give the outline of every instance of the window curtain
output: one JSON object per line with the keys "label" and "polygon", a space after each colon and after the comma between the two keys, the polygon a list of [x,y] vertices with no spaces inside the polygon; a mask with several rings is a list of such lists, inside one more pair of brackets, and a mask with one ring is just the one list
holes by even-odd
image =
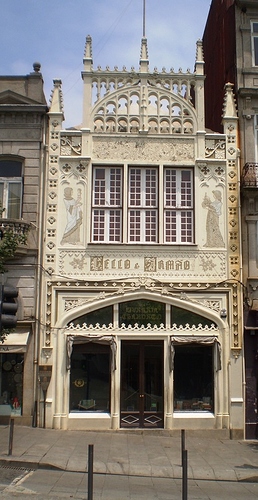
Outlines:
{"label": "window curtain", "polygon": [[111,367],[112,371],[116,371],[116,361],[117,345],[115,340],[113,336],[96,336],[84,335],[67,335],[67,370],[71,369],[71,357],[73,349],[73,344],[81,344],[88,343],[92,342],[104,345],[110,345],[111,351]]}
{"label": "window curtain", "polygon": [[214,366],[216,372],[221,370],[221,345],[216,336],[193,336],[195,337],[187,336],[171,336],[170,340],[169,363],[170,371],[174,371],[174,362],[175,352],[174,345],[195,344],[211,345],[215,345],[215,353]]}

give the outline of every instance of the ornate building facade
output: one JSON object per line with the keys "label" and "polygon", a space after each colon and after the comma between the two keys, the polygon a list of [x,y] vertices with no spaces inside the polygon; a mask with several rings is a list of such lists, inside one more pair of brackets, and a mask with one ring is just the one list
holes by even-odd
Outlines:
{"label": "ornate building facade", "polygon": [[241,155],[240,159],[241,179],[241,213],[243,268],[242,284],[244,300],[244,307],[243,311],[244,327],[245,389],[244,393],[245,407],[245,438],[250,439],[258,438],[258,367],[257,363],[258,341],[258,255],[257,251],[258,221],[258,110],[258,6],[256,0],[213,0],[211,6],[205,29],[203,40],[206,79],[205,85],[206,91],[206,120],[207,126],[219,131],[221,130],[221,118],[219,108],[223,98],[221,90],[215,95],[214,88],[222,89],[227,80],[232,82],[237,101],[239,120],[239,134]]}
{"label": "ornate building facade", "polygon": [[57,428],[82,429],[154,428],[177,429],[230,430],[232,437],[243,435],[243,403],[242,340],[241,261],[239,215],[239,174],[238,119],[231,85],[226,85],[223,112],[223,134],[205,130],[204,89],[204,64],[201,41],[197,43],[195,71],[150,71],[146,37],[142,38],[139,70],[93,68],[91,37],[86,38],[83,73],[83,125],[66,130],[62,128],[63,112],[61,81],[55,79],[49,114],[49,146],[45,206],[44,249],[41,308],[40,363],[51,376],[49,387],[40,393],[45,409],[39,414],[39,425]]}

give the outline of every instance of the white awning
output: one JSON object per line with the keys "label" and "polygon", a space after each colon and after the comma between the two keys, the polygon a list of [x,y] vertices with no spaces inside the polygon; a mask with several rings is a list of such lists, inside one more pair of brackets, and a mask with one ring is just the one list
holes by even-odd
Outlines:
{"label": "white awning", "polygon": [[29,335],[29,332],[15,332],[13,333],[9,333],[6,337],[3,343],[1,341],[0,344],[0,354],[3,353],[21,353],[26,352],[28,339]]}

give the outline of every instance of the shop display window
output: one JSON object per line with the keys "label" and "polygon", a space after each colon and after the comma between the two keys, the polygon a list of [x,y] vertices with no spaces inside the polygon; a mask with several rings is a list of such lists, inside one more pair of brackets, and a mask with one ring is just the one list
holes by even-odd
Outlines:
{"label": "shop display window", "polygon": [[110,412],[110,346],[90,343],[84,343],[86,344],[74,345],[71,360],[70,385],[70,412]]}
{"label": "shop display window", "polygon": [[174,411],[199,411],[214,412],[214,392],[213,369],[213,346],[197,345],[175,345],[174,376]]}
{"label": "shop display window", "polygon": [[23,380],[24,355],[19,353],[7,354],[0,354],[0,415],[21,415],[22,413]]}

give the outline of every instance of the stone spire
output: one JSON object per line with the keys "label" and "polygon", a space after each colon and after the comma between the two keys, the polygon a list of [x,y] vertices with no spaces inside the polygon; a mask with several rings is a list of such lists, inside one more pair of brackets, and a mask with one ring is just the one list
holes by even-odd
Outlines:
{"label": "stone spire", "polygon": [[86,38],[85,48],[83,61],[84,65],[84,69],[87,71],[88,69],[88,71],[92,69],[93,60],[92,57],[92,39],[90,35],[89,34]]}
{"label": "stone spire", "polygon": [[54,81],[53,79],[54,87],[52,91],[50,101],[50,108],[49,113],[54,114],[61,114],[64,121],[63,104],[62,85],[62,81],[58,79],[55,79]]}
{"label": "stone spire", "polygon": [[203,75],[204,73],[204,63],[203,48],[202,41],[200,40],[198,40],[196,44],[196,54],[195,69],[196,75]]}

